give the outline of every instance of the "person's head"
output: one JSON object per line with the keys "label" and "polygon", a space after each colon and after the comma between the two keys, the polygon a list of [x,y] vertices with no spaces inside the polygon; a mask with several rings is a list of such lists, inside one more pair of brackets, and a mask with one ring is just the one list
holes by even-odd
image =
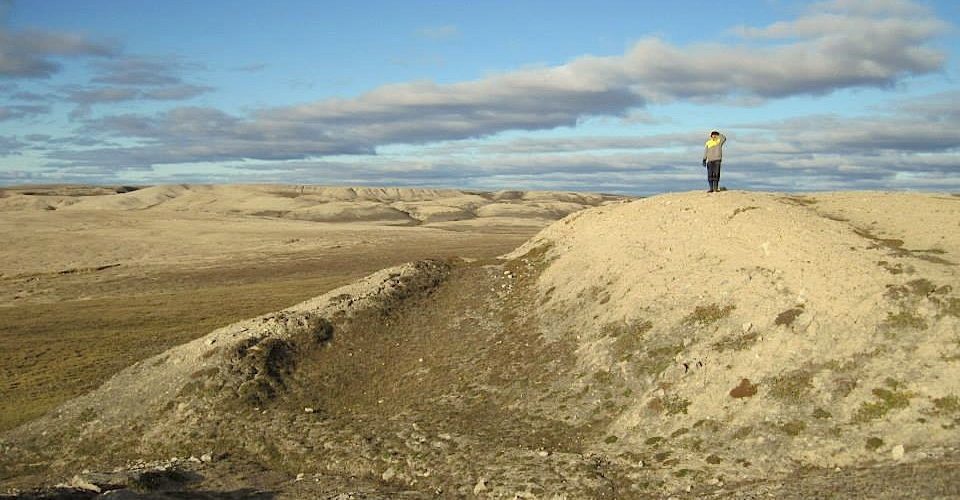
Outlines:
{"label": "person's head", "polygon": [[715,130],[711,132],[710,135],[711,138],[715,138],[719,136],[719,132]]}

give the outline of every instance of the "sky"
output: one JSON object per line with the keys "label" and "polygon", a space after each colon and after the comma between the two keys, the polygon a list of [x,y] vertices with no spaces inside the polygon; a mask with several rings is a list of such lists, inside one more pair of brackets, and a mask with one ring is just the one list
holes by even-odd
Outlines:
{"label": "sky", "polygon": [[721,184],[727,188],[794,192],[836,190],[887,190],[960,191],[960,3],[955,0],[700,1],[456,0],[251,1],[247,0],[0,0],[0,185],[63,183],[146,185],[178,183],[263,183],[585,191],[640,195],[705,188],[702,147],[711,129],[726,134]]}

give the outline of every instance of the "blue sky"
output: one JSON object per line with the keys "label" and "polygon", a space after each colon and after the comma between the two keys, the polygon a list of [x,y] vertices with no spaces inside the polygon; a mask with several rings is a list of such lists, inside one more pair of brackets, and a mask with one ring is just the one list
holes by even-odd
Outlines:
{"label": "blue sky", "polygon": [[960,88],[957,84],[960,8],[955,1],[876,0],[689,2],[597,1],[203,1],[0,1],[0,185],[75,182],[101,184],[216,183],[291,183],[453,187],[471,189],[552,189],[643,194],[701,188],[706,179],[700,161],[707,132],[718,128],[728,136],[721,184],[733,188],[790,191],[868,189],[960,191]]}

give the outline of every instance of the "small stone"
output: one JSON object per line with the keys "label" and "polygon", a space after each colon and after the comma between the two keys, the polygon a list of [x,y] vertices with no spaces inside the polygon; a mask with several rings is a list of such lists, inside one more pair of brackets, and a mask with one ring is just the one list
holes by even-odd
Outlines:
{"label": "small stone", "polygon": [[483,477],[479,478],[474,487],[473,490],[474,495],[478,495],[483,492],[487,490],[487,479]]}
{"label": "small stone", "polygon": [[211,453],[206,453],[202,455],[201,455],[200,459],[203,463],[207,463],[212,462],[213,458]]}
{"label": "small stone", "polygon": [[81,476],[77,475],[72,478],[68,486],[73,488],[99,493],[102,491],[100,487],[88,481]]}
{"label": "small stone", "polygon": [[395,468],[391,467],[386,470],[386,471],[382,473],[381,477],[383,481],[389,481],[396,477],[396,473]]}
{"label": "small stone", "polygon": [[742,324],[742,332],[745,333],[749,333],[753,327],[753,326],[752,322],[746,322]]}
{"label": "small stone", "polygon": [[305,413],[313,413],[315,412],[314,408],[310,407],[305,407],[304,410]]}
{"label": "small stone", "polygon": [[303,473],[298,473],[295,479],[296,482],[303,481],[305,478],[305,474]]}
{"label": "small stone", "polygon": [[542,450],[538,452],[538,454],[539,456],[545,458],[549,456],[550,454],[550,452],[545,450]]}
{"label": "small stone", "polygon": [[194,463],[201,463],[201,459],[195,456],[190,456],[188,459],[189,462]]}
{"label": "small stone", "polygon": [[905,454],[905,450],[903,445],[895,445],[891,450],[891,455],[894,460],[902,460]]}

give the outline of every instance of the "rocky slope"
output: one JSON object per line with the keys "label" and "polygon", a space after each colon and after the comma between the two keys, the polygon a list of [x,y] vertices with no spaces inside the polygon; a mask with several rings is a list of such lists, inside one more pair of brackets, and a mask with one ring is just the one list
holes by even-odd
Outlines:
{"label": "rocky slope", "polygon": [[843,193],[791,196],[764,193],[672,194],[580,211],[554,224],[511,254],[490,262],[421,262],[390,269],[288,309],[232,325],[124,370],[99,389],[3,436],[0,476],[8,489],[73,480],[74,491],[125,487],[128,493],[180,488],[203,494],[360,498],[425,497],[616,498],[654,496],[808,497],[812,495],[960,495],[960,430],[960,197],[945,195]]}

